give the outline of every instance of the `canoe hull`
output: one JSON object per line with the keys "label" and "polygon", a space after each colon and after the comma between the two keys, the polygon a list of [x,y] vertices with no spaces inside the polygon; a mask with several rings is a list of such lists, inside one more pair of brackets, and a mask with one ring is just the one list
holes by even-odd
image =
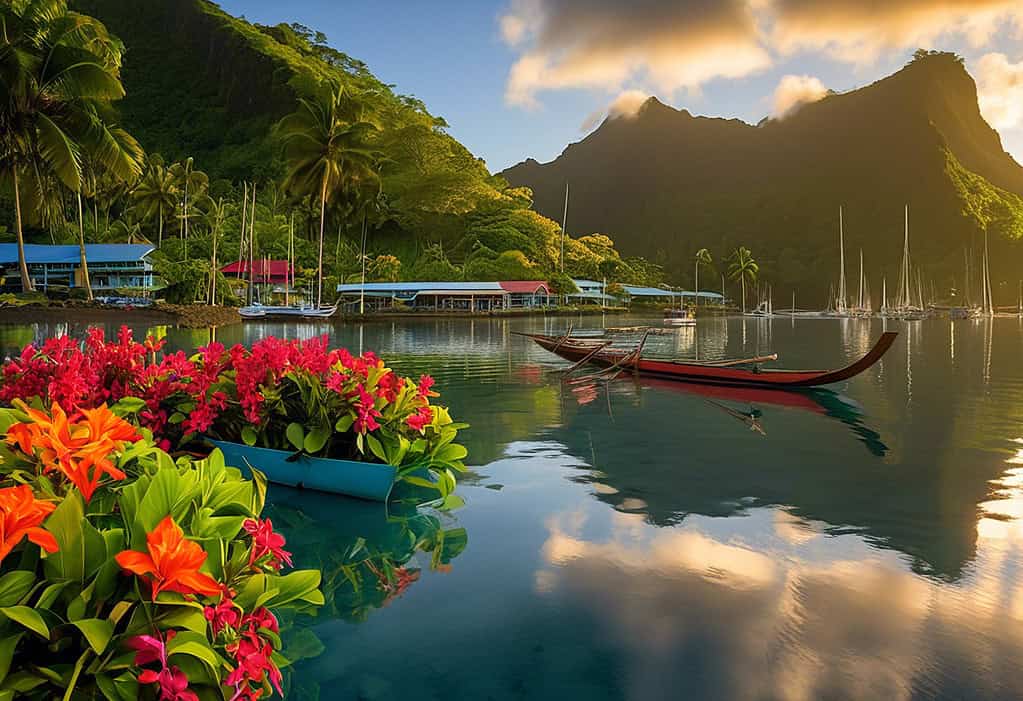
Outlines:
{"label": "canoe hull", "polygon": [[294,453],[222,441],[210,440],[212,444],[223,452],[226,463],[247,472],[249,465],[264,473],[270,482],[295,487],[349,496],[386,503],[397,477],[397,469],[389,465],[303,456],[293,461],[288,461]]}
{"label": "canoe hull", "polygon": [[[646,359],[640,359],[634,365],[631,361],[621,366],[641,375],[675,381],[735,386],[796,389],[814,387],[840,382],[859,374],[877,362],[888,351],[898,334],[894,332],[885,332],[871,351],[849,366],[836,370],[813,371],[751,370],[739,367],[723,367],[703,364]],[[540,346],[570,361],[579,362],[593,351],[593,347],[557,337],[538,335],[530,335],[532,339]],[[599,366],[609,367],[619,363],[629,352],[599,352],[586,361]]]}

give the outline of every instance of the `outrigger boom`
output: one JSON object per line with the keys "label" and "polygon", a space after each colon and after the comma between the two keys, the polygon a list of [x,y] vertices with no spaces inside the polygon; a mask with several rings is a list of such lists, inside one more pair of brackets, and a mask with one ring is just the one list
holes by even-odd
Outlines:
{"label": "outrigger boom", "polygon": [[881,359],[895,341],[898,332],[884,332],[871,350],[857,361],[841,369],[808,371],[765,369],[759,367],[760,363],[777,359],[777,354],[746,359],[699,362],[686,360],[669,360],[642,358],[641,347],[635,350],[610,349],[605,341],[538,334],[520,334],[531,339],[542,347],[565,359],[577,364],[588,363],[608,368],[612,367],[631,370],[641,375],[684,382],[737,386],[785,388],[810,388],[841,382],[862,373]]}

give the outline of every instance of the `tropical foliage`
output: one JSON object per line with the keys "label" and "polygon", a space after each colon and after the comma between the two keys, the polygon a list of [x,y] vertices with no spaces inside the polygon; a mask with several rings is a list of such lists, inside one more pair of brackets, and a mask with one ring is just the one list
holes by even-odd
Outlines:
{"label": "tropical foliage", "polygon": [[356,357],[344,349],[329,349],[326,336],[298,342],[266,337],[249,348],[237,345],[229,349],[215,342],[191,355],[163,352],[163,341],[151,337],[139,344],[125,326],[115,340],[107,340],[101,329],[91,328],[82,344],[66,336],[49,339],[40,346],[30,345],[3,365],[0,403],[32,397],[60,406],[67,412],[89,409],[116,401],[133,408],[132,419],[155,435],[166,450],[205,435],[236,442],[318,456],[386,463],[397,467],[405,480],[438,490],[445,499],[450,496],[467,450],[453,441],[465,424],[454,423],[445,407],[432,404],[434,380],[425,374],[417,381],[396,374],[370,351]]}
{"label": "tropical foliage", "polygon": [[257,472],[255,481],[244,480],[237,469],[226,467],[218,451],[201,461],[186,457],[175,460],[154,445],[149,430],[139,430],[120,416],[133,405],[127,400],[110,408],[105,404],[67,414],[56,401],[48,410],[16,400],[13,408],[0,410],[0,432],[7,438],[0,446],[0,519],[4,539],[0,547],[0,694],[10,698],[174,699],[178,700],[260,698],[284,691],[284,658],[276,612],[311,611],[323,603],[319,571],[298,570],[285,573],[293,559],[269,520],[260,519],[266,487]]}

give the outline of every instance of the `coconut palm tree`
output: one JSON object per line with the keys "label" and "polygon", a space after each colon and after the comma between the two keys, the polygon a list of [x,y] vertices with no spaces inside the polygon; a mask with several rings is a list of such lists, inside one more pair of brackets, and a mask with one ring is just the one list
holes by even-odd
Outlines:
{"label": "coconut palm tree", "polygon": [[180,222],[180,236],[183,242],[184,258],[188,260],[188,242],[190,226],[190,219],[197,216],[197,204],[208,199],[206,195],[209,185],[209,179],[205,172],[194,169],[194,160],[191,156],[180,163],[176,163],[168,169],[179,194],[180,210],[179,218]]}
{"label": "coconut palm tree", "polygon": [[23,178],[32,174],[37,181],[54,178],[75,193],[81,192],[83,154],[103,168],[129,180],[137,167],[128,156],[140,152],[137,142],[111,125],[102,107],[124,95],[119,75],[123,47],[98,20],[69,10],[66,0],[20,0],[0,4],[0,172],[12,182],[21,279],[23,290],[33,290],[24,254]]}
{"label": "coconut palm tree", "polygon": [[158,230],[157,245],[162,247],[164,225],[167,214],[175,211],[180,200],[174,175],[164,164],[162,159],[157,155],[149,158],[147,167],[141,180],[131,195],[132,200],[142,221],[148,221],[156,217]]}
{"label": "coconut palm tree", "polygon": [[730,259],[729,273],[732,280],[739,280],[741,284],[742,294],[742,312],[746,313],[746,280],[755,281],[759,271],[759,267],[748,248],[741,246],[733,253]]}
{"label": "coconut palm tree", "polygon": [[697,295],[696,300],[698,306],[699,301],[699,271],[701,266],[711,267],[713,263],[712,256],[707,248],[701,248],[696,252],[695,259],[695,291]]}
{"label": "coconut palm tree", "polygon": [[299,107],[295,112],[284,117],[276,127],[283,142],[288,171],[284,183],[285,189],[297,197],[307,197],[318,200],[320,207],[316,306],[322,305],[323,267],[323,252],[326,212],[328,205],[343,190],[350,171],[371,170],[370,164],[376,160],[376,155],[368,141],[378,130],[374,124],[362,118],[363,108],[343,86],[328,84],[315,99],[299,99]]}

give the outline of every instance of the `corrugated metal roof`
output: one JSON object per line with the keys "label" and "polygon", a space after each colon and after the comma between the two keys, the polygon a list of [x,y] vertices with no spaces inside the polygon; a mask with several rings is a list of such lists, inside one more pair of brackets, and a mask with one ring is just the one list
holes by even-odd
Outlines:
{"label": "corrugated metal roof", "polygon": [[[135,261],[139,261],[154,251],[156,247],[146,244],[86,244],[86,258],[90,264]],[[80,264],[80,251],[78,245],[25,244],[25,260],[30,264]],[[17,243],[2,243],[0,247],[0,265],[18,263]]]}
{"label": "corrugated metal roof", "polygon": [[681,295],[685,297],[697,297],[712,299],[722,299],[721,295],[717,293],[702,291],[698,293],[689,291],[674,291],[666,289],[642,286],[637,286],[623,285],[622,288],[628,295],[638,297],[672,297]]}
{"label": "corrugated metal roof", "polygon": [[573,279],[573,281],[577,287],[601,287],[604,285],[600,282],[586,279]]}
{"label": "corrugated metal roof", "polygon": [[[294,268],[285,260],[254,260],[252,267],[255,276],[265,276],[268,274],[272,277],[284,277],[290,273],[294,274]],[[221,272],[228,274],[248,274],[249,268],[249,260],[244,260],[239,263],[238,261],[233,262],[221,268]]]}
{"label": "corrugated metal roof", "polygon": [[[390,282],[366,283],[364,287],[366,291],[399,293],[406,294],[441,291],[450,292],[493,292],[500,293],[504,291],[499,282],[473,282],[456,281],[452,282]],[[336,290],[340,293],[359,292],[363,287],[360,283],[339,284]]]}
{"label": "corrugated metal roof", "polygon": [[512,293],[516,293],[533,294],[540,291],[549,296],[550,292],[546,282],[542,281],[502,281],[498,284],[505,290]]}

